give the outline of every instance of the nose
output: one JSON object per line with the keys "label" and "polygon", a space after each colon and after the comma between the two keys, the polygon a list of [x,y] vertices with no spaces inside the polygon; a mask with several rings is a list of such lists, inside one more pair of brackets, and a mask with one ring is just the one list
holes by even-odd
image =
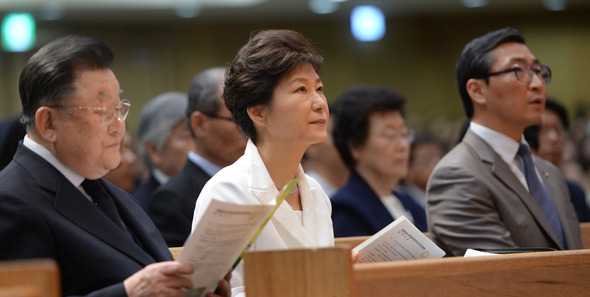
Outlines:
{"label": "nose", "polygon": [[315,111],[325,111],[327,114],[328,110],[327,102],[326,98],[318,94],[314,99],[312,105],[312,110]]}
{"label": "nose", "polygon": [[108,128],[108,132],[109,134],[113,134],[114,136],[118,136],[122,138],[125,133],[126,125],[126,124],[124,120],[120,120],[116,117],[109,123]]}
{"label": "nose", "polygon": [[538,74],[533,71],[531,80],[529,84],[529,87],[535,90],[544,89],[546,88],[546,85],[543,79]]}

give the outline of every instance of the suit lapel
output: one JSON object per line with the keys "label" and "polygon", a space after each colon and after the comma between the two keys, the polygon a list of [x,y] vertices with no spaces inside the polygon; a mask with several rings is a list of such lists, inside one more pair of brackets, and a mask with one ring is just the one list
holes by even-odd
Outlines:
{"label": "suit lapel", "polygon": [[358,211],[363,213],[362,217],[371,225],[372,233],[376,233],[390,223],[394,221],[394,218],[384,205],[380,198],[360,175],[356,171],[352,171],[350,175],[349,180],[346,187],[349,187],[350,193],[353,193],[350,197]]}
{"label": "suit lapel", "polygon": [[[561,246],[556,236],[547,219],[531,195],[527,190],[520,182],[506,163],[486,142],[474,133],[470,131],[468,131],[464,139],[474,150],[475,154],[477,154],[482,161],[491,165],[490,169],[493,175],[518,197],[518,198],[527,208],[537,223],[554,242],[557,246]],[[550,193],[553,197],[554,194],[551,190]],[[535,162],[535,166],[537,166],[537,162]]]}
{"label": "suit lapel", "polygon": [[159,236],[159,232],[152,222],[143,210],[133,199],[133,198],[111,184],[103,180],[103,184],[105,188],[113,198],[122,218],[125,223],[127,228],[134,236],[141,246],[141,248],[134,242],[132,246],[141,250],[142,255],[138,252],[132,252],[140,258],[146,260],[152,258],[157,261],[172,260],[169,253],[163,253],[168,251],[168,248],[161,239],[162,245],[157,245],[158,241],[154,240],[154,236]]}
{"label": "suit lapel", "polygon": [[[285,200],[279,207],[271,219],[271,221],[277,230],[279,235],[287,247],[292,248],[312,247],[313,243],[307,232],[300,222],[290,205]],[[274,184],[254,144],[249,139],[245,153],[251,160],[251,176],[249,181],[251,194],[262,204],[266,204],[273,200],[279,192],[274,186]],[[300,181],[305,178],[300,166],[296,174]],[[304,210],[304,217],[306,212],[312,210]]]}
{"label": "suit lapel", "polygon": [[149,256],[118,227],[96,207],[76,188],[64,178],[57,190],[55,198],[55,206],[56,210],[80,227],[109,245],[144,265],[154,262]]}

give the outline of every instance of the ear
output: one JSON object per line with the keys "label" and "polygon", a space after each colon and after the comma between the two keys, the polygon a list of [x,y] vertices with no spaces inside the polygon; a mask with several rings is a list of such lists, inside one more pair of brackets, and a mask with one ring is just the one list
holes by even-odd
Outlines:
{"label": "ear", "polygon": [[209,120],[209,118],[204,114],[199,111],[193,111],[190,117],[190,126],[193,132],[197,137],[202,135],[204,133],[205,129],[205,125]]}
{"label": "ear", "polygon": [[56,120],[57,114],[57,110],[44,106],[38,109],[35,114],[35,119],[36,131],[41,138],[45,141],[51,143],[55,143],[57,139],[57,134],[55,125],[54,121]]}
{"label": "ear", "polygon": [[150,141],[145,141],[144,146],[145,150],[149,157],[149,158],[154,165],[156,167],[160,167],[159,166],[162,162],[162,157],[161,159],[160,151],[157,149],[155,144]]}
{"label": "ear", "polygon": [[348,143],[348,147],[352,157],[355,162],[355,163],[359,160],[361,156],[361,152],[362,146],[356,144],[351,141],[353,140],[349,140]]}
{"label": "ear", "polygon": [[485,105],[487,101],[485,94],[487,87],[487,85],[483,79],[478,79],[472,78],[467,81],[466,85],[466,89],[472,100],[474,104],[483,105]]}
{"label": "ear", "polygon": [[252,106],[247,108],[247,112],[250,118],[257,126],[266,127],[266,111],[265,113],[266,108],[261,105],[256,105],[258,106]]}

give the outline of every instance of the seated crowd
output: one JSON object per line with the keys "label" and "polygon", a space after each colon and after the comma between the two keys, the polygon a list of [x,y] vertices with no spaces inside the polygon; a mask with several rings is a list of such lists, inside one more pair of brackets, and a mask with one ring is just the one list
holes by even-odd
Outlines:
{"label": "seated crowd", "polygon": [[[524,36],[515,28],[503,28],[475,38],[465,46],[456,65],[456,82],[467,121],[458,141],[434,137],[429,131],[408,126],[405,109],[412,99],[386,86],[353,85],[328,104],[321,78],[323,59],[302,34],[289,30],[264,30],[250,36],[228,67],[212,67],[196,74],[186,92],[169,92],[157,95],[141,108],[136,151],[134,137],[126,131],[125,120],[133,103],[122,99],[119,83],[111,68],[115,54],[99,39],[73,35],[61,37],[40,48],[25,64],[19,82],[22,110],[19,122],[12,117],[1,127],[3,168],[0,172],[0,238],[4,239],[0,245],[0,260],[51,258],[58,262],[63,296],[181,296],[191,288],[192,265],[174,261],[168,247],[181,247],[213,199],[241,204],[268,203],[293,177],[299,180],[249,250],[333,247],[335,237],[373,235],[403,215],[450,256],[462,256],[468,248],[493,249],[528,247],[562,250],[583,248],[578,223],[590,220],[585,184],[568,176],[566,152],[568,119],[564,106],[545,97],[552,73],[526,45]],[[245,296],[243,264],[238,265],[206,296]]]}

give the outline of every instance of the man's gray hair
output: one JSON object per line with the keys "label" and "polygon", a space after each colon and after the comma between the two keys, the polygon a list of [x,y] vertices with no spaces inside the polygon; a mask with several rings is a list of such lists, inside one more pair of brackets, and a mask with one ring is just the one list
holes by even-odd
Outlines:
{"label": "man's gray hair", "polygon": [[226,67],[214,67],[205,70],[197,74],[193,79],[189,88],[188,95],[188,106],[186,112],[187,121],[189,124],[189,129],[194,138],[195,135],[190,124],[190,117],[194,111],[200,111],[208,113],[217,113],[221,107],[222,101],[220,103],[220,90],[223,86],[226,69]]}
{"label": "man's gray hair", "polygon": [[173,127],[183,120],[188,103],[187,94],[179,92],[168,92],[156,96],[146,103],[142,109],[139,121],[138,133],[139,147],[139,151],[140,155],[149,169],[153,170],[153,165],[145,148],[145,143],[148,141],[152,142],[158,150],[162,149],[166,141],[170,135]]}

